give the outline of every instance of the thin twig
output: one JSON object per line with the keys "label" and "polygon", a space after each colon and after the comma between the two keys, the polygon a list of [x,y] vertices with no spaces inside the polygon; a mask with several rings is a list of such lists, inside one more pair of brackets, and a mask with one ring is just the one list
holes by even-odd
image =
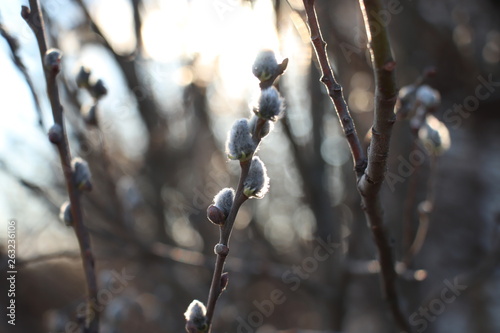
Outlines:
{"label": "thin twig", "polygon": [[380,26],[371,13],[379,13],[382,8],[380,1],[376,0],[359,1],[363,14],[370,42],[370,49],[375,76],[376,88],[374,119],[369,153],[367,162],[344,99],[341,86],[336,82],[328,60],[325,43],[322,37],[314,6],[314,0],[303,0],[311,35],[311,39],[323,74],[321,80],[325,85],[337,111],[352,153],[355,164],[355,170],[358,177],[358,190],[362,197],[363,207],[374,237],[379,256],[384,294],[394,318],[400,328],[410,332],[409,326],[399,306],[397,293],[395,284],[397,275],[395,271],[391,249],[383,227],[383,214],[379,196],[379,192],[385,175],[392,126],[395,120],[395,116],[393,111],[397,96],[397,90],[395,82],[395,63],[392,58],[390,45],[385,28]]}
{"label": "thin twig", "polygon": [[[242,171],[240,176],[240,180],[237,192],[236,193],[234,202],[229,215],[224,225],[220,227],[220,238],[219,243],[228,246],[230,236],[238,211],[241,206],[248,198],[243,193],[243,183],[246,178],[250,164],[249,161],[242,163],[241,167]],[[217,254],[217,258],[208,298],[207,305],[207,311],[206,315],[208,328],[208,332],[210,332],[212,320],[217,300],[221,293],[221,279],[227,254]]]}
{"label": "thin twig", "polygon": [[34,103],[38,118],[38,122],[42,130],[44,127],[42,114],[38,96],[36,93],[33,83],[29,74],[22,60],[18,54],[19,47],[17,39],[12,36],[5,28],[1,23],[0,26],[0,33],[6,40],[11,51],[12,55],[13,62],[22,73],[30,91],[33,98]]}
{"label": "thin twig", "polygon": [[[224,224],[220,228],[220,236],[219,243],[228,247],[233,226],[240,207],[248,198],[243,192],[244,190],[244,183],[247,177],[251,163],[253,154],[245,161],[241,161],[240,164],[241,171],[238,186],[235,195],[234,201],[228,216]],[[218,254],[218,253],[208,299],[207,303],[206,322],[208,326],[206,331],[210,333],[211,329],[212,320],[216,303],[222,291],[221,288],[221,278],[223,271],[227,253]],[[265,123],[265,120],[259,118],[253,134],[254,141],[257,148],[260,143],[260,133]],[[284,69],[280,72],[283,73]]]}
{"label": "thin twig", "polygon": [[326,87],[329,95],[334,105],[342,126],[344,133],[349,145],[354,160],[355,170],[358,177],[360,177],[367,165],[366,157],[358,136],[351,116],[344,98],[341,85],[336,80],[329,62],[326,49],[326,43],[323,38],[318,22],[316,12],[314,6],[314,0],[303,0],[311,35],[311,39],[322,73],[321,81]]}
{"label": "thin twig", "polygon": [[[54,123],[61,127],[62,137],[60,141],[56,144],[58,151],[66,183],[70,203],[74,229],[79,243],[80,251],[86,282],[88,303],[85,327],[85,332],[92,333],[97,333],[99,330],[99,312],[91,313],[90,300],[97,302],[97,285],[95,273],[95,265],[91,247],[89,234],[83,222],[82,210],[79,198],[80,195],[73,180],[73,174],[71,166],[71,156],[67,136],[65,131],[63,115],[63,109],[60,101],[56,78],[57,73],[53,71],[49,71],[44,67],[47,89],[47,93],[50,101]],[[29,0],[30,8],[23,6],[21,14],[35,34],[39,48],[40,56],[42,63],[47,51],[47,44],[45,34],[45,29],[41,9],[37,0]]]}

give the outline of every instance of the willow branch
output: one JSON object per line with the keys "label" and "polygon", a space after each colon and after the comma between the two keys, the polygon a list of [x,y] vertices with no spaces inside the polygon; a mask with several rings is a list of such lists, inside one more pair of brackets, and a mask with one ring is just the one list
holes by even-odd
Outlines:
{"label": "willow branch", "polygon": [[[234,200],[229,213],[223,225],[220,226],[220,237],[218,246],[225,246],[227,251],[216,251],[217,257],[215,267],[208,298],[206,316],[207,332],[210,333],[212,321],[216,303],[225,286],[222,285],[221,280],[226,259],[229,252],[229,241],[236,218],[238,212],[242,204],[249,198],[244,192],[244,184],[249,172],[253,156],[257,150],[256,148],[252,154],[244,161],[240,161],[240,167],[241,171],[238,186],[235,195]],[[261,141],[261,136],[260,134],[266,122],[266,120],[259,118],[255,127],[253,134],[253,138],[255,145],[255,147],[258,147]],[[286,67],[286,62],[283,69],[280,73],[283,73]]]}
{"label": "willow branch", "polygon": [[392,56],[391,48],[385,27],[379,24],[373,14],[379,13],[383,8],[380,0],[360,0],[360,5],[368,38],[372,64],[375,78],[375,98],[374,119],[372,129],[372,135],[368,157],[368,164],[364,174],[357,185],[362,197],[363,208],[377,246],[381,270],[381,275],[384,294],[395,321],[400,329],[407,332],[411,331],[407,320],[400,307],[396,285],[397,276],[394,267],[394,260],[391,248],[384,229],[383,216],[383,210],[381,205],[379,192],[386,173],[391,132],[395,119],[394,108],[398,92],[395,79],[395,70],[396,64]]}
{"label": "willow branch", "polygon": [[[79,243],[86,283],[88,303],[85,327],[85,332],[92,333],[97,333],[99,330],[99,316],[98,312],[91,313],[90,300],[97,301],[97,284],[96,280],[94,258],[91,250],[90,237],[88,232],[83,222],[82,208],[80,202],[80,194],[73,180],[73,173],[71,165],[71,156],[67,137],[64,125],[63,112],[63,108],[60,101],[56,78],[57,72],[48,70],[44,65],[44,70],[48,95],[50,102],[54,123],[61,128],[62,138],[56,144],[60,159],[66,183],[70,203],[74,229]],[[47,45],[42,12],[37,0],[29,0],[30,8],[23,6],[21,14],[35,34],[42,63],[47,52]]]}
{"label": "willow branch", "polygon": [[355,170],[358,177],[362,175],[367,163],[365,154],[363,150],[352,119],[346,102],[343,95],[342,87],[337,81],[334,75],[329,62],[326,49],[326,43],[322,36],[314,6],[314,0],[305,0],[303,1],[310,30],[311,39],[321,70],[322,76],[320,80],[325,86],[334,105],[346,138],[347,140],[354,160]]}
{"label": "willow branch", "polygon": [[358,190],[362,197],[363,207],[377,247],[380,264],[384,295],[389,304],[391,312],[398,326],[402,329],[410,332],[409,326],[399,306],[397,293],[395,284],[397,276],[394,267],[394,263],[390,246],[383,227],[383,213],[379,196],[380,189],[385,176],[392,126],[395,120],[395,116],[393,111],[397,96],[397,90],[395,80],[395,63],[392,57],[391,49],[385,28],[381,26],[371,14],[380,12],[382,6],[379,0],[359,0],[370,43],[369,47],[371,52],[376,84],[374,119],[372,130],[372,137],[367,162],[342,94],[342,88],[336,81],[331,69],[326,51],[326,45],[321,34],[314,6],[314,0],[303,0],[311,35],[311,39],[323,75],[321,80],[325,85],[336,109],[355,162],[355,168],[358,178]]}

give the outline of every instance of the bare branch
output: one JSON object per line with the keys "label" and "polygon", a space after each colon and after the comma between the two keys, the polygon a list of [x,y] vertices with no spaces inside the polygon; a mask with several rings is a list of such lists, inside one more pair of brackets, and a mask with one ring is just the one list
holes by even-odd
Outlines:
{"label": "bare branch", "polygon": [[[59,71],[59,58],[52,69],[44,63],[44,70],[47,88],[47,92],[50,102],[55,126],[59,126],[62,135],[58,140],[53,142],[57,147],[65,179],[71,207],[71,211],[75,233],[78,240],[80,249],[87,288],[87,297],[89,301],[92,299],[97,300],[97,285],[95,273],[95,265],[91,247],[89,234],[83,222],[82,210],[80,202],[80,194],[73,179],[73,173],[71,163],[71,156],[67,136],[65,131],[63,115],[63,109],[60,101],[56,78]],[[39,4],[37,0],[29,0],[30,8],[23,6],[21,14],[35,34],[39,48],[40,56],[43,64],[47,58],[47,46],[42,13]],[[85,327],[85,332],[92,333],[97,333],[99,330],[99,316],[98,311],[92,314],[89,306],[87,312]]]}
{"label": "bare branch", "polygon": [[382,9],[381,0],[360,0],[360,6],[362,11],[368,39],[376,86],[374,116],[370,146],[368,154],[368,165],[363,176],[359,181],[358,186],[361,195],[366,217],[370,226],[377,246],[384,294],[396,323],[401,330],[411,332],[409,325],[399,305],[396,283],[397,276],[394,267],[394,261],[391,248],[384,229],[383,214],[379,192],[385,176],[387,165],[391,132],[395,119],[394,108],[398,92],[395,79],[395,70],[396,64],[392,57],[392,53],[386,29],[377,22],[373,14],[379,13]]}
{"label": "bare branch", "polygon": [[303,0],[304,4],[308,23],[310,29],[311,39],[322,73],[321,81],[326,87],[329,95],[334,105],[341,123],[344,133],[349,145],[354,160],[356,175],[360,177],[366,167],[366,157],[362,147],[346,102],[344,98],[341,85],[336,80],[329,62],[326,49],[326,43],[322,36],[314,6],[314,0]]}
{"label": "bare branch", "polygon": [[[253,151],[247,156],[239,156],[239,152],[235,159],[240,159],[240,169],[241,167],[240,177],[232,205],[227,217],[219,227],[220,234],[219,243],[215,246],[214,250],[217,255],[217,259],[208,296],[206,316],[207,332],[210,333],[212,324],[212,320],[217,300],[227,284],[227,280],[223,280],[224,265],[229,251],[229,241],[235,220],[241,205],[250,198],[255,197],[260,197],[258,194],[254,195],[248,192],[246,181],[252,177],[252,170],[256,162],[254,155],[262,139],[266,134],[264,134],[266,123],[268,127],[269,118],[265,119],[260,117],[254,116],[256,119],[255,126],[251,129],[251,136],[250,140],[253,141],[254,146],[252,147]],[[275,79],[285,71],[288,60],[286,58],[277,68],[278,75],[270,75],[270,77]],[[268,91],[267,83],[269,83],[267,75],[267,67],[266,69],[266,75],[263,75],[264,79],[261,79],[261,90]],[[274,98],[279,102],[281,97],[277,94]],[[277,107],[277,111],[281,111],[279,105],[273,105]],[[262,179],[268,177],[263,173]],[[263,107],[262,103],[258,106]],[[266,83],[263,88],[264,81]],[[264,111],[261,107],[260,111]]]}
{"label": "bare branch", "polygon": [[385,28],[380,25],[370,13],[378,13],[382,7],[378,0],[360,2],[370,42],[370,49],[375,76],[376,88],[374,123],[372,129],[372,137],[367,162],[345,101],[342,94],[342,88],[333,75],[328,59],[325,42],[322,37],[314,6],[314,0],[303,0],[311,35],[311,39],[323,74],[321,80],[325,85],[336,109],[346,137],[350,146],[355,164],[355,168],[358,178],[358,190],[362,197],[363,207],[374,237],[379,256],[384,293],[396,322],[400,328],[409,332],[409,326],[400,309],[395,285],[396,275],[390,246],[383,228],[383,214],[380,202],[379,193],[385,174],[392,126],[395,121],[394,108],[397,96],[397,92],[394,72],[395,66]]}

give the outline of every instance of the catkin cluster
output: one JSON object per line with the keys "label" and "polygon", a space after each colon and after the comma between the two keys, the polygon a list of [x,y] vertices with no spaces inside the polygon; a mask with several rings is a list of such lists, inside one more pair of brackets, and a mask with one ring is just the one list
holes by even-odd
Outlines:
{"label": "catkin cluster", "polygon": [[[246,200],[252,198],[262,199],[269,190],[269,179],[265,165],[259,157],[255,156],[262,139],[268,135],[274,128],[274,124],[283,114],[285,106],[284,100],[277,89],[273,85],[274,81],[285,71],[288,60],[278,63],[274,52],[266,50],[259,53],[252,68],[253,74],[259,79],[261,91],[251,117],[239,119],[234,122],[228,133],[225,147],[227,156],[231,160],[236,160],[240,162],[241,170],[240,182],[237,190],[230,188],[224,188],[216,194],[211,205],[207,208],[207,216],[209,221],[219,226],[221,233],[221,242],[215,245],[214,250],[215,254],[224,260],[229,252],[228,241],[230,233],[240,205]],[[196,300],[191,303],[186,312],[186,332],[191,333],[205,332],[210,329],[211,318],[208,318],[206,313],[213,313],[212,309],[218,297],[227,286],[228,282],[228,272],[218,275],[214,273],[207,311],[202,303]]]}

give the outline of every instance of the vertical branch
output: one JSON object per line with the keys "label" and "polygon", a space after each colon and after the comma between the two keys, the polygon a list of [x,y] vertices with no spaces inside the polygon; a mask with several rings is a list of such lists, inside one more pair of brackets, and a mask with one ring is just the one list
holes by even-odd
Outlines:
{"label": "vertical branch", "polygon": [[336,80],[329,62],[326,50],[326,43],[323,38],[318,22],[316,12],[314,6],[314,0],[303,0],[304,4],[311,36],[311,40],[322,72],[321,82],[326,86],[328,93],[334,105],[342,126],[344,133],[349,145],[354,160],[355,170],[358,177],[360,177],[366,167],[366,158],[358,136],[351,116],[344,98],[341,85]]}
{"label": "vertical branch", "polygon": [[[56,78],[59,71],[59,64],[56,68],[49,69],[48,66],[43,66],[46,80],[47,92],[50,102],[54,121],[54,125],[60,127],[60,139],[53,141],[57,147],[66,184],[70,202],[73,225],[79,244],[85,278],[86,282],[88,303],[87,306],[86,320],[84,332],[89,333],[97,333],[99,330],[99,314],[91,310],[91,300],[97,303],[97,285],[95,273],[95,265],[93,255],[91,249],[90,236],[83,222],[82,208],[80,202],[80,194],[74,181],[73,173],[71,163],[71,156],[67,137],[64,125],[63,112],[63,108],[60,101]],[[47,45],[43,20],[41,9],[37,0],[29,0],[30,8],[23,6],[21,14],[35,34],[39,48],[40,55],[42,63],[45,61],[47,52]]]}
{"label": "vertical branch", "polygon": [[379,0],[360,0],[366,28],[370,43],[370,49],[375,76],[376,87],[373,132],[367,162],[342,93],[342,89],[335,79],[329,63],[326,51],[326,44],[322,37],[314,6],[314,0],[303,0],[311,35],[311,40],[323,75],[321,80],[327,88],[329,94],[336,109],[346,137],[350,146],[358,179],[358,190],[362,197],[362,201],[365,214],[371,228],[378,252],[381,268],[381,273],[384,294],[396,323],[401,329],[410,332],[409,326],[399,306],[395,283],[396,275],[390,246],[383,227],[383,214],[380,202],[379,193],[385,174],[392,126],[395,120],[395,116],[393,111],[397,96],[397,92],[394,73],[395,63],[392,58],[391,49],[385,28],[380,26],[371,13],[378,13],[382,7]]}
{"label": "vertical branch", "polygon": [[[243,184],[248,174],[251,161],[241,162],[241,171],[240,178],[233,205],[224,225],[220,227],[220,238],[219,243],[228,247],[230,237],[235,220],[240,207],[248,198],[243,193]],[[217,253],[217,258],[208,298],[206,315],[208,328],[207,327],[207,332],[211,332],[211,326],[216,303],[222,291],[221,282],[221,278],[223,271],[226,258],[228,253],[226,251],[221,253]]]}
{"label": "vertical branch", "polygon": [[228,189],[228,193],[234,193],[225,199],[220,199],[226,189],[221,191],[214,199],[214,204],[207,209],[207,216],[212,223],[219,225],[220,237],[219,242],[214,248],[217,258],[208,297],[206,312],[202,309],[199,301],[192,301],[185,314],[186,320],[186,331],[190,333],[203,332],[210,333],[215,308],[218,298],[227,285],[228,279],[227,274],[223,274],[225,261],[229,251],[228,245],[237,214],[242,204],[250,198],[262,198],[268,191],[269,181],[264,164],[255,155],[261,141],[272,129],[271,122],[276,122],[283,111],[283,100],[279,93],[272,85],[275,79],[286,70],[288,59],[284,59],[282,63],[278,64],[272,51],[262,51],[258,56],[252,68],[253,74],[260,80],[261,94],[258,107],[254,108],[254,115],[250,121],[243,119],[236,121],[228,135],[227,146],[227,154],[231,159],[240,161],[240,176],[237,190]]}
{"label": "vertical branch", "polygon": [[395,75],[396,64],[392,57],[392,53],[386,29],[377,22],[373,14],[378,13],[382,10],[381,0],[360,0],[360,5],[368,38],[372,64],[375,78],[375,96],[374,119],[372,129],[372,136],[368,156],[368,166],[358,184],[358,188],[362,196],[363,207],[377,246],[381,270],[381,275],[384,294],[396,323],[400,329],[410,332],[408,323],[399,305],[396,283],[397,276],[394,267],[394,261],[391,248],[384,229],[383,218],[383,210],[381,205],[379,192],[385,176],[392,128],[395,121],[394,107],[397,97],[398,90],[396,86]]}

